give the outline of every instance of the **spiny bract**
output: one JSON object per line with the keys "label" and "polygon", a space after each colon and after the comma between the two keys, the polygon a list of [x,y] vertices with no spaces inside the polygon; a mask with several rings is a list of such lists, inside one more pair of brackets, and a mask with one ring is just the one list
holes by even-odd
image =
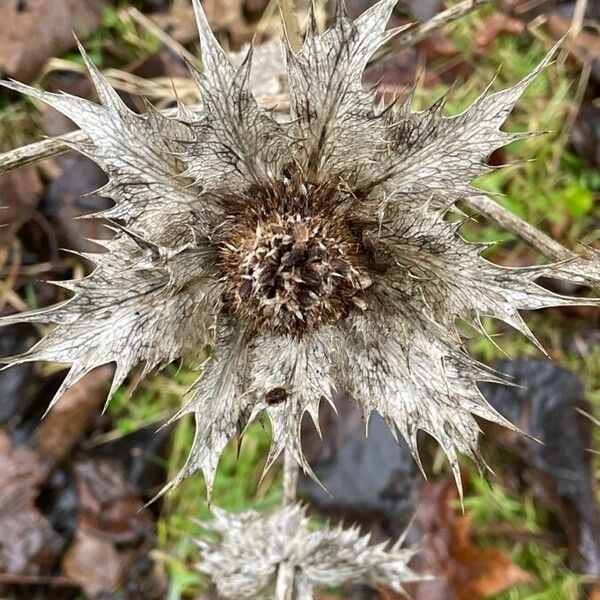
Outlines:
{"label": "spiny bract", "polygon": [[143,374],[183,356],[195,355],[212,345],[212,356],[181,414],[195,414],[196,438],[188,461],[172,485],[202,469],[210,492],[220,454],[229,440],[262,412],[271,419],[273,440],[267,466],[286,448],[309,473],[300,442],[300,421],[306,411],[317,424],[320,399],[331,399],[332,390],[350,392],[367,419],[374,409],[406,439],[417,459],[417,430],[424,430],[436,438],[445,450],[460,487],[457,452],[479,458],[476,416],[511,426],[483,400],[475,382],[496,379],[495,374],[465,354],[454,322],[459,318],[479,327],[482,314],[497,317],[534,339],[518,310],[579,303],[536,286],[537,277],[565,273],[565,265],[506,269],[481,258],[482,245],[468,243],[459,236],[461,221],[444,219],[457,200],[481,193],[468,182],[491,169],[485,161],[492,151],[524,135],[504,133],[499,129],[522,92],[549,62],[552,53],[518,85],[497,93],[485,93],[458,116],[443,117],[443,100],[422,112],[411,112],[410,99],[378,108],[374,90],[364,91],[360,81],[368,59],[392,35],[384,30],[395,0],[382,0],[352,22],[339,1],[332,27],[321,35],[312,16],[303,46],[297,54],[283,42],[289,83],[291,118],[282,124],[257,103],[249,88],[252,49],[238,69],[232,65],[210,30],[199,0],[194,1],[201,40],[203,71],[189,67],[201,91],[203,110],[195,112],[181,106],[177,118],[168,118],[152,110],[143,115],[132,114],[83,52],[101,104],[63,94],[46,93],[11,81],[3,84],[46,102],[73,120],[90,139],[74,147],[104,168],[110,181],[100,192],[116,204],[102,215],[115,223],[115,235],[100,253],[88,255],[97,268],[85,279],[63,283],[74,295],[62,304],[4,319],[3,323],[27,321],[55,324],[53,330],[26,354],[8,360],[13,363],[43,360],[73,365],[54,400],[92,368],[111,361],[117,366],[109,398],[135,366],[143,364]]}
{"label": "spiny bract", "polygon": [[385,586],[402,594],[405,583],[426,579],[411,570],[407,565],[414,554],[413,550],[400,550],[399,543],[388,549],[385,543],[369,545],[370,535],[361,536],[358,527],[347,529],[339,528],[310,531],[305,509],[297,504],[282,508],[270,514],[262,515],[254,511],[233,515],[218,509],[213,509],[214,521],[203,525],[218,535],[218,540],[203,540],[198,542],[202,557],[197,569],[210,576],[220,594],[228,598],[270,599],[274,597],[275,579],[281,565],[287,563],[293,575],[294,600],[312,600],[315,589],[361,583],[373,586]]}

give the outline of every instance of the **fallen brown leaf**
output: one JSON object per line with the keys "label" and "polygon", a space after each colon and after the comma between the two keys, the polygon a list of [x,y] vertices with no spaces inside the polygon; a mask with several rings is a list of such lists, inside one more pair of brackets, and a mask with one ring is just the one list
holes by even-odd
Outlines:
{"label": "fallen brown leaf", "polygon": [[[531,21],[541,15],[547,15],[552,12],[559,10],[562,15],[566,17],[572,17],[575,11],[577,0],[500,0],[498,4],[502,10],[517,18],[527,21]],[[596,20],[600,19],[600,4],[595,0],[587,0],[585,10],[585,19],[592,20]]]}
{"label": "fallen brown leaf", "polygon": [[484,54],[501,33],[506,33],[516,35],[521,34],[525,28],[525,23],[502,13],[496,13],[481,20],[477,25],[473,47],[475,54]]}
{"label": "fallen brown leaf", "polygon": [[231,50],[238,50],[242,45],[251,41],[254,31],[252,27],[248,24],[243,11],[243,4],[238,0],[206,0],[204,4],[208,19],[214,32],[227,32]]}
{"label": "fallen brown leaf", "polygon": [[475,545],[471,536],[471,521],[467,515],[457,518],[454,523],[452,530],[452,544],[454,557],[464,569],[467,582],[465,589],[458,596],[464,599],[489,596],[500,593],[520,582],[530,581],[532,576],[513,563],[505,551],[498,548],[489,548],[483,549]]}
{"label": "fallen brown leaf", "polygon": [[593,586],[588,597],[588,600],[600,600],[600,583],[597,583],[593,585]]}
{"label": "fallen brown leaf", "polygon": [[425,21],[433,17],[442,10],[443,6],[442,0],[400,0],[395,8],[395,13],[403,13],[412,21]]}
{"label": "fallen brown leaf", "polygon": [[[252,40],[253,28],[247,23],[244,13],[244,4],[238,0],[209,0],[203,4],[212,30],[216,33],[226,33],[232,50],[237,50],[242,45]],[[168,11],[151,15],[152,21],[178,42],[183,44],[197,40],[198,36],[193,9],[190,3],[185,0],[174,0],[172,6]]]}
{"label": "fallen brown leaf", "polygon": [[[421,573],[433,575],[433,580],[407,586],[409,596],[417,600],[473,600],[508,589],[517,583],[530,580],[531,576],[513,563],[507,553],[499,548],[482,549],[474,543],[469,517],[462,515],[456,506],[457,493],[454,481],[450,478],[424,484],[405,442],[398,444],[381,417],[375,414],[370,421],[368,436],[364,437],[364,424],[358,412],[341,399],[336,403],[339,413],[334,417],[332,409],[324,407],[320,415],[324,441],[320,441],[311,424],[303,429],[303,445],[316,474],[329,494],[307,477],[301,480],[301,492],[310,499],[311,506],[327,517],[357,522],[370,531],[374,541],[399,537],[413,517],[414,524],[408,532],[411,543],[417,542],[418,551],[413,567]],[[381,591],[382,598],[389,600],[405,598],[391,592]]]}
{"label": "fallen brown leaf", "polygon": [[105,402],[108,384],[113,373],[113,369],[110,365],[95,369],[83,377],[63,395],[60,400],[40,423],[33,436],[31,443],[32,448],[36,450],[41,459],[52,467],[68,456],[87,430],[97,411]]}
{"label": "fallen brown leaf", "polygon": [[4,0],[0,5],[0,75],[13,77],[20,80],[28,80],[36,74],[48,59],[67,50],[75,45],[72,31],[83,37],[96,29],[100,23],[102,11],[106,4],[105,0]]}
{"label": "fallen brown leaf", "polygon": [[152,21],[175,40],[180,43],[185,44],[198,39],[198,33],[191,3],[188,3],[184,0],[174,0],[170,8],[166,11],[150,15]]}
{"label": "fallen brown leaf", "polygon": [[143,0],[141,7],[144,13],[149,12],[156,12],[165,11],[169,9],[170,5],[170,0]]}
{"label": "fallen brown leaf", "polygon": [[484,597],[500,593],[519,583],[531,580],[531,575],[514,564],[506,552],[498,548],[481,548],[473,542],[470,518],[466,515],[460,515],[455,506],[457,499],[456,487],[451,478],[434,482],[424,483],[416,503],[415,526],[423,536],[421,544],[422,550],[416,558],[420,571],[432,574],[435,580],[417,584],[415,589],[410,590],[415,600],[428,600],[432,598],[439,600],[477,600]]}
{"label": "fallen brown leaf", "polygon": [[63,558],[62,563],[63,570],[66,575],[78,583],[88,596],[93,598],[105,593],[114,592],[119,586],[119,581],[122,570],[121,560],[117,551],[112,543],[103,540],[80,530],[77,535],[75,540],[68,549]]}
{"label": "fallen brown leaf", "polygon": [[60,540],[46,519],[34,505],[39,492],[39,488],[46,476],[46,469],[42,466],[34,452],[25,447],[15,446],[4,432],[0,432],[0,571],[11,574],[39,574],[52,567],[58,556],[60,549]]}
{"label": "fallen brown leaf", "polygon": [[[34,366],[30,363],[24,363],[13,367],[0,371],[0,390],[2,390],[2,399],[0,403],[0,425],[13,424],[31,405],[34,399],[34,387],[30,384]],[[23,323],[4,327],[0,336],[0,356],[4,357],[21,353],[31,346],[38,337],[35,330],[31,324]]]}
{"label": "fallen brown leaf", "polygon": [[[148,553],[155,547],[154,521],[149,509],[145,508],[135,489],[126,480],[123,470],[117,461],[97,458],[86,458],[76,462],[74,468],[79,504],[79,511],[76,538],[65,555],[62,564],[65,574],[81,584],[89,598],[104,598],[106,594],[118,589],[120,598],[127,600],[153,600],[164,597],[165,589],[164,575],[157,568]],[[107,564],[105,569],[100,567],[105,559]]]}
{"label": "fallen brown leaf", "polygon": [[134,489],[126,480],[122,470],[117,462],[106,459],[84,459],[76,462],[75,469],[80,505],[79,523],[81,527],[103,538],[119,544],[137,543],[153,535],[153,519]]}
{"label": "fallen brown leaf", "polygon": [[63,172],[48,184],[44,193],[44,201],[45,213],[52,225],[60,246],[82,251],[97,251],[97,246],[89,239],[105,239],[111,237],[111,233],[105,226],[105,222],[100,219],[77,218],[87,214],[100,212],[108,208],[111,204],[109,200],[92,193],[106,183],[106,177],[103,171],[89,159],[79,154],[67,154],[56,161]]}
{"label": "fallen brown leaf", "polygon": [[260,17],[269,4],[269,0],[243,0],[243,8],[245,12],[249,15],[251,19],[256,20]]}

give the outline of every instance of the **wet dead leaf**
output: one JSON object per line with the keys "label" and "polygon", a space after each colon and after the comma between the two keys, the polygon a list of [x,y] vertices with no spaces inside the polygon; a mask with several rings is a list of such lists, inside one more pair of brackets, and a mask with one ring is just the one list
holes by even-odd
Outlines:
{"label": "wet dead leaf", "polygon": [[[414,523],[408,532],[408,543],[415,543],[422,549],[416,557],[416,567],[419,572],[434,575],[434,580],[411,586],[408,591],[415,600],[473,600],[503,591],[532,577],[513,563],[507,553],[499,548],[482,549],[473,542],[469,517],[461,514],[457,504],[457,492],[453,480],[447,479],[425,484],[406,445],[395,441],[385,422],[375,413],[370,420],[368,438],[364,434],[364,423],[347,398],[340,398],[335,402],[339,413],[336,417],[329,408],[324,408],[322,423],[324,441],[320,442],[308,422],[303,429],[303,444],[315,473],[329,494],[305,476],[301,481],[301,489],[310,499],[310,504],[323,514],[335,519],[359,523],[372,532],[375,542],[386,538],[396,539],[402,534],[412,518]],[[391,600],[401,597],[387,591],[382,597]]]}
{"label": "wet dead leaf", "polygon": [[[143,499],[148,500],[153,498],[165,484],[167,475],[165,466],[167,462],[171,440],[175,428],[173,423],[167,424],[163,422],[150,424],[127,435],[99,443],[93,438],[89,441],[90,448],[96,457],[112,458],[117,457],[123,469],[127,481],[137,489]],[[151,505],[150,509],[157,509],[160,505],[160,500]]]}
{"label": "wet dead leaf", "polygon": [[479,21],[475,34],[475,38],[473,47],[475,54],[484,54],[501,34],[520,35],[525,29],[525,24],[521,21],[502,13],[496,13]]}
{"label": "wet dead leaf", "polygon": [[[247,23],[244,13],[244,4],[239,0],[208,0],[203,3],[212,30],[217,34],[226,32],[230,50],[237,50],[245,43],[250,41],[254,32],[253,28]],[[151,15],[151,20],[174,39],[179,42],[184,44],[198,39],[197,31],[193,9],[190,3],[185,0],[174,0],[168,11]]]}
{"label": "wet dead leaf", "polygon": [[245,12],[249,15],[250,19],[254,21],[258,20],[268,6],[269,4],[269,0],[243,0],[243,8]]}
{"label": "wet dead leaf", "polygon": [[211,25],[212,31],[227,33],[227,37],[231,50],[239,50],[243,44],[251,42],[254,32],[254,28],[249,25],[243,11],[243,3],[239,0],[205,0],[204,4],[208,19]]}
{"label": "wet dead leaf", "polygon": [[576,153],[588,163],[592,167],[600,167],[600,107],[590,103],[582,106],[570,132],[570,141]]}
{"label": "wet dead leaf", "polygon": [[46,477],[46,470],[39,461],[36,454],[28,448],[14,445],[6,434],[0,430],[0,571],[12,574],[27,574],[34,575],[47,571],[57,560],[61,545],[59,537],[35,505],[40,486]]}
{"label": "wet dead leaf", "polygon": [[589,404],[585,401],[583,385],[573,374],[549,361],[535,360],[501,361],[496,368],[512,377],[517,388],[491,384],[481,385],[482,392],[494,407],[519,428],[533,436],[534,440],[507,430],[491,427],[488,432],[494,436],[494,441],[518,456],[522,460],[517,469],[518,479],[528,486],[556,516],[567,539],[572,567],[588,575],[600,577],[600,510],[591,459],[591,423],[577,411],[578,407],[590,412]]}
{"label": "wet dead leaf", "polygon": [[[30,363],[24,363],[5,370],[0,371],[0,389],[2,393],[0,404],[0,424],[10,424],[18,419],[31,404],[33,397],[31,382],[31,376],[34,366]],[[30,324],[17,324],[3,327],[0,337],[0,356],[4,357],[17,354],[24,351],[30,347],[37,337],[35,330]]]}
{"label": "wet dead leaf", "polygon": [[[74,468],[79,504],[76,539],[65,556],[63,564],[66,574],[75,579],[80,572],[78,580],[91,598],[100,598],[103,594],[118,589],[120,598],[135,600],[152,600],[164,597],[165,589],[164,575],[157,568],[149,554],[155,548],[154,520],[151,513],[144,505],[133,486],[127,482],[123,470],[117,461],[97,458],[84,458],[75,463]],[[99,561],[96,552],[102,553],[109,565],[105,572],[98,570]],[[92,575],[90,582],[81,575],[88,572]]]}
{"label": "wet dead leaf", "polygon": [[59,242],[60,246],[81,251],[98,251],[98,247],[88,239],[105,239],[112,236],[101,219],[80,219],[79,217],[104,210],[111,206],[111,202],[107,199],[92,193],[104,185],[107,179],[103,171],[91,160],[79,154],[69,154],[56,161],[63,172],[47,185],[44,194],[44,213],[51,223]]}
{"label": "wet dead leaf", "polygon": [[40,423],[31,440],[31,446],[49,466],[54,466],[67,457],[78,444],[92,422],[96,414],[105,401],[108,386],[114,370],[112,366],[104,366],[93,370],[80,379],[76,384],[67,390],[60,400]]}
{"label": "wet dead leaf", "polygon": [[443,9],[443,0],[400,0],[394,9],[396,14],[404,14],[412,21],[424,21],[430,19]]}
{"label": "wet dead leaf", "polygon": [[301,479],[301,491],[310,498],[310,505],[334,519],[343,518],[350,521],[356,521],[369,528],[377,539],[396,538],[400,536],[409,522],[413,511],[412,493],[422,481],[406,443],[397,443],[383,419],[377,414],[373,414],[369,424],[369,435],[365,438],[365,426],[360,414],[347,397],[337,397],[336,404],[338,415],[334,414],[330,406],[323,404],[320,420],[324,438],[322,442],[309,419],[303,423],[303,448],[319,480],[327,491],[306,476]]}
{"label": "wet dead leaf", "polygon": [[75,540],[68,549],[63,558],[62,565],[64,573],[79,584],[88,597],[95,598],[102,594],[114,592],[118,587],[122,569],[121,561],[118,553],[113,544],[80,530],[77,535]]}
{"label": "wet dead leaf", "polygon": [[[514,17],[530,21],[541,15],[546,15],[555,12],[568,19],[572,19],[578,0],[500,0],[499,4],[501,9]],[[585,7],[585,19],[596,20],[600,19],[600,4],[594,0],[590,0],[584,3]]]}
{"label": "wet dead leaf", "polygon": [[472,537],[471,524],[468,515],[462,515],[456,505],[458,496],[454,482],[450,478],[423,484],[415,504],[415,527],[423,537],[421,543],[422,550],[416,558],[420,571],[432,574],[435,580],[420,583],[410,590],[415,600],[427,600],[434,598],[441,600],[475,600],[502,592],[517,584],[531,580],[531,575],[514,564],[506,552],[498,548],[482,548],[475,544]]}
{"label": "wet dead leaf", "polygon": [[[433,87],[444,83],[453,81],[456,77],[465,75],[465,62],[460,57],[457,49],[448,36],[443,31],[434,31],[415,46],[393,54],[375,65],[369,66],[365,72],[363,79],[366,85],[382,84],[381,91],[389,102],[396,97],[397,93],[414,84],[417,79],[425,87]],[[428,0],[424,2],[413,0],[398,1],[389,23],[390,28],[398,27],[412,22],[428,20],[441,10],[443,3],[439,0]],[[373,4],[367,0],[347,0],[348,11],[351,16],[356,17]]]}
{"label": "wet dead leaf", "polygon": [[147,57],[139,60],[127,67],[127,72],[147,80],[157,78],[190,78],[190,72],[182,57],[177,55],[167,47],[162,49]]}
{"label": "wet dead leaf", "polygon": [[141,8],[143,12],[159,12],[168,10],[171,4],[171,0],[143,0],[142,3]]}
{"label": "wet dead leaf", "polygon": [[151,20],[159,27],[179,43],[185,44],[198,39],[198,34],[192,7],[186,0],[174,0],[171,6],[166,11],[150,15]]}
{"label": "wet dead leaf", "polygon": [[0,5],[0,75],[13,77],[19,80],[28,80],[35,76],[48,59],[64,52],[75,45],[72,31],[83,38],[95,30],[100,23],[103,8],[106,4],[105,0],[4,0]]}
{"label": "wet dead leaf", "polygon": [[78,461],[75,465],[75,471],[80,502],[80,510],[79,523],[84,529],[112,542],[122,544],[137,543],[153,535],[153,524],[150,512],[143,508],[144,504],[138,496],[135,489],[126,480],[119,464],[115,460],[89,458]]}

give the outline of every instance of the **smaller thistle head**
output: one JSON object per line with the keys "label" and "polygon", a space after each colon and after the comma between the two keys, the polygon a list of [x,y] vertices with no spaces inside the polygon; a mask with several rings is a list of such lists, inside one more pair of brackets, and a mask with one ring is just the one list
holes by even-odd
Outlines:
{"label": "smaller thistle head", "polygon": [[299,505],[285,507],[265,515],[252,511],[234,515],[218,509],[213,509],[214,520],[202,525],[218,536],[216,540],[204,540],[197,542],[201,552],[201,559],[197,569],[210,577],[223,597],[272,600],[279,569],[288,567],[293,576],[294,600],[312,600],[315,590],[361,583],[376,587],[384,586],[402,594],[406,583],[428,579],[411,570],[408,565],[415,552],[400,548],[400,544],[370,544],[370,536],[361,536],[358,528],[311,530],[305,509]]}

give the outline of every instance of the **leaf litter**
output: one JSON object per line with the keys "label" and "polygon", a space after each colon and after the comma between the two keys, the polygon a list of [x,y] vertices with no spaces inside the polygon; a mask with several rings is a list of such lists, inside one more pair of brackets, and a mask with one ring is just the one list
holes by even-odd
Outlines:
{"label": "leaf litter", "polygon": [[[519,584],[534,582],[535,576],[513,562],[505,549],[492,546],[481,547],[475,541],[477,530],[468,514],[462,514],[452,481],[438,475],[423,483],[407,447],[396,442],[378,415],[371,419],[368,439],[363,436],[364,424],[358,413],[348,408],[349,402],[337,402],[339,416],[335,418],[325,410],[322,416],[324,442],[307,425],[303,439],[316,474],[327,492],[305,477],[300,488],[317,512],[330,518],[359,523],[378,539],[397,538],[406,531],[408,539],[420,547],[414,567],[417,571],[433,574],[434,580],[410,586],[409,591],[414,599],[469,600],[499,593]],[[510,488],[516,471],[520,484],[512,491],[518,495],[533,493],[540,505],[556,516],[563,545],[568,548],[570,565],[576,571],[592,577],[599,577],[600,510],[591,462],[591,425],[577,410],[589,410],[580,379],[549,361],[521,360],[500,362],[496,367],[511,376],[520,388],[486,383],[481,390],[493,406],[528,434],[543,443],[496,428],[487,428],[484,438],[488,451],[499,446],[508,450],[498,474]],[[522,537],[519,531],[503,530],[502,536]],[[384,591],[381,598],[397,598]],[[362,597],[358,589],[351,598]]]}

